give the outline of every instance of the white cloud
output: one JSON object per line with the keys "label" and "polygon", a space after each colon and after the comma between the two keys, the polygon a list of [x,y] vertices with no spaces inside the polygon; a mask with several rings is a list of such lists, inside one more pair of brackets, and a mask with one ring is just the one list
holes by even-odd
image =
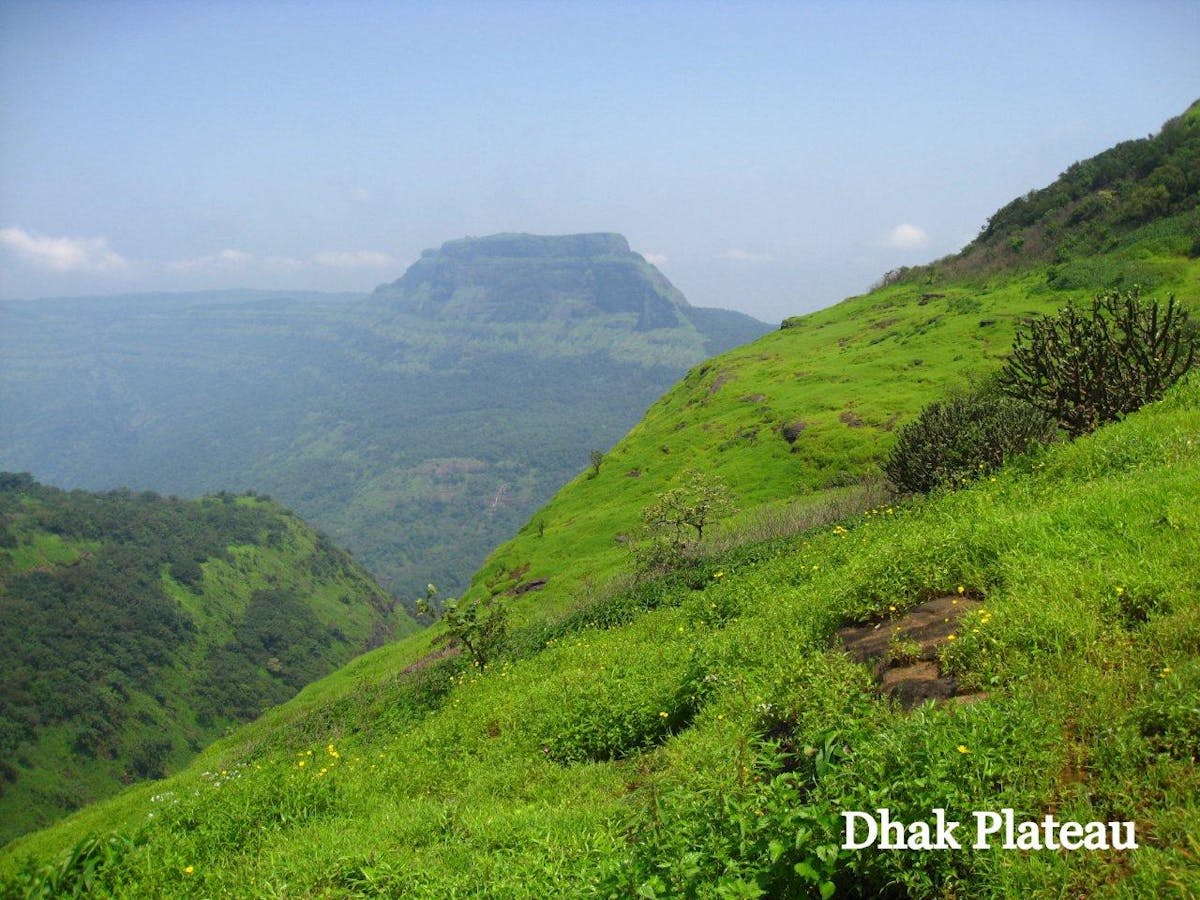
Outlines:
{"label": "white cloud", "polygon": [[767,262],[772,261],[773,257],[769,254],[757,253],[737,248],[731,248],[720,253],[718,258],[731,261],[752,263]]}
{"label": "white cloud", "polygon": [[290,271],[302,268],[307,264],[303,261],[292,257],[282,256],[268,256],[263,261],[264,265],[274,269]]}
{"label": "white cloud", "polygon": [[313,258],[316,263],[322,266],[337,268],[373,268],[392,267],[396,266],[396,260],[388,254],[382,252],[361,250],[363,251],[322,251],[315,254]]}
{"label": "white cloud", "polygon": [[656,266],[660,266],[664,264],[668,261],[668,257],[664,254],[646,253],[641,254],[645,260],[651,264]]}
{"label": "white cloud", "polygon": [[224,249],[217,254],[218,263],[238,266],[244,265],[253,260],[253,255],[247,252],[234,249]]}
{"label": "white cloud", "polygon": [[105,238],[86,238],[52,237],[30,233],[19,227],[0,228],[0,244],[14,252],[25,261],[39,268],[62,272],[75,271],[108,272],[123,270],[129,267],[129,262],[110,248]]}
{"label": "white cloud", "polygon": [[167,263],[167,268],[173,271],[185,272],[198,270],[211,269],[227,270],[243,268],[254,260],[253,254],[240,250],[226,248],[216,254],[175,261]]}
{"label": "white cloud", "polygon": [[912,224],[904,223],[896,226],[890,231],[889,242],[893,247],[901,249],[912,249],[922,247],[928,242],[928,235],[922,227]]}

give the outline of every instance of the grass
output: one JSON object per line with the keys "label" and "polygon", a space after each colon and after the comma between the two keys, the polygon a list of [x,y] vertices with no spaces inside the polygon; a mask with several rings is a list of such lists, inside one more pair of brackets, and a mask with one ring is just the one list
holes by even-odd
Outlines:
{"label": "grass", "polygon": [[[946,285],[895,284],[790,322],[789,326],[693,368],[679,384],[653,405],[635,428],[608,452],[596,478],[580,475],[557,493],[513,539],[497,547],[476,575],[466,596],[502,593],[523,581],[545,577],[547,586],[516,607],[519,613],[533,619],[563,608],[582,588],[603,584],[628,567],[627,538],[637,529],[643,507],[692,468],[721,476],[730,486],[743,513],[725,526],[727,535],[758,527],[765,517],[828,503],[842,491],[878,476],[878,462],[890,448],[896,427],[913,418],[924,404],[993,372],[1009,350],[1016,325],[1031,314],[1053,312],[1068,301],[1089,299],[1094,289],[1050,290],[1045,266],[1007,280]],[[1161,267],[1172,274],[1160,285],[1194,307],[1200,295],[1200,261],[1169,257]],[[784,431],[798,425],[791,440]]]}
{"label": "grass", "polygon": [[[1200,481],[1200,385],[1195,378],[1163,401],[1087,439],[1056,447],[967,490],[901,506],[878,507],[796,538],[739,548],[698,563],[683,579],[629,589],[658,596],[615,627],[577,624],[481,672],[450,661],[407,676],[360,665],[333,676],[340,691],[314,685],[295,704],[213,747],[182,777],[124,795],[8,848],[3,863],[11,873],[27,852],[47,860],[96,830],[117,829],[130,846],[97,876],[108,889],[140,895],[367,895],[403,890],[410,896],[718,895],[743,896],[837,889],[970,896],[1178,893],[1200,884],[1200,868],[1187,838],[1200,832],[1193,699],[1200,684],[1200,584],[1194,563]],[[867,672],[830,647],[835,627],[902,609],[961,586],[984,601],[983,611],[966,621],[947,665],[982,684],[987,697],[969,705],[926,706],[908,715],[876,697]],[[973,851],[928,854],[838,850],[840,810],[883,806],[899,818],[928,819],[934,805],[966,818],[968,810],[1014,808],[1020,816],[1136,821],[1141,849],[1131,854]]]}

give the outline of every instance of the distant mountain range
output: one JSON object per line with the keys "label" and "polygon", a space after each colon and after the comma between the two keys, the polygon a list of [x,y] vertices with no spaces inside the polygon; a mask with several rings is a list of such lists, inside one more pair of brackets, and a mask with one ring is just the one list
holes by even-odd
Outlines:
{"label": "distant mountain range", "polygon": [[148,489],[188,496],[223,490],[266,492],[289,505],[347,547],[392,590],[411,597],[432,580],[446,593],[457,592],[491,547],[508,536],[560,485],[587,466],[590,449],[607,449],[690,364],[764,334],[768,326],[738,312],[695,308],[618,234],[562,236],[505,235],[457,240],[425,253],[400,279],[368,295],[232,291],[6,302],[0,308],[0,466],[63,487]]}

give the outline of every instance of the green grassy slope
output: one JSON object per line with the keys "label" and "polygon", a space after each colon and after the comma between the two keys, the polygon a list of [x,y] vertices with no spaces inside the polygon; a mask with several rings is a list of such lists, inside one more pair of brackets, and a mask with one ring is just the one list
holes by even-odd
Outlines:
{"label": "green grassy slope", "polygon": [[[1179,893],[1200,884],[1193,844],[1200,822],[1194,699],[1200,689],[1200,588],[1193,556],[1200,532],[1200,384],[1193,382],[1125,421],[963,491],[907,506],[876,509],[843,524],[713,558],[674,583],[645,586],[558,627],[482,674],[446,663],[415,673],[372,678],[353,666],[292,704],[209,749],[181,778],[136,789],[10,847],[3,860],[10,872],[28,852],[48,859],[93,830],[117,829],[121,836],[97,878],[109,889],[141,896],[257,895],[279,890],[310,896],[552,896],[662,894],[799,895],[809,866],[846,892],[1004,896]],[[844,621],[899,613],[928,596],[955,593],[960,586],[984,605],[965,622],[946,664],[987,691],[982,699],[906,713],[875,695],[866,670],[830,647],[833,630]],[[971,810],[1015,809],[1019,818],[1135,821],[1142,848],[1136,852],[839,852],[837,811],[882,806],[909,821],[940,805],[960,820]]]}
{"label": "green grassy slope", "polygon": [[[872,476],[892,442],[894,429],[915,415],[922,405],[995,370],[1008,351],[1016,324],[1031,314],[1052,312],[1068,300],[1089,298],[1095,288],[1050,289],[1043,266],[991,283],[896,284],[787,323],[791,326],[693,368],[683,381],[652,406],[638,425],[610,450],[596,478],[578,477],[562,490],[513,539],[497,548],[475,578],[469,596],[506,591],[522,581],[544,578],[548,583],[532,602],[556,610],[589,581],[601,583],[628,567],[629,553],[622,539],[636,531],[643,507],[690,468],[718,474],[729,483],[744,514],[723,528],[728,532],[750,530],[771,511],[824,503],[831,493],[850,493],[861,480]],[[1200,296],[1200,262],[1182,257],[1154,257],[1173,273],[1159,285],[1159,293],[1174,292],[1193,307]],[[1121,268],[1119,258],[1095,257],[1095,266]]]}
{"label": "green grassy slope", "polygon": [[[1200,885],[1196,696],[1200,695],[1200,590],[1194,553],[1200,542],[1200,384],[1195,374],[1163,401],[1074,444],[1057,446],[958,493],[853,512],[860,479],[874,474],[897,426],[930,400],[996,367],[1020,318],[1155,272],[1154,294],[1172,291],[1194,310],[1200,301],[1200,263],[1178,237],[1194,233],[1194,208],[1121,228],[1103,251],[950,276],[932,269],[851,299],[693,369],[606,458],[596,479],[576,478],[490,559],[470,587],[476,597],[544,577],[546,586],[508,600],[516,613],[508,654],[483,672],[429,653],[436,629],[367,654],[212,747],[179,779],[135,789],[9,847],[0,859],[4,872],[52,864],[64,878],[62,853],[84,837],[117,829],[120,838],[93,851],[103,886],[137,895],[542,896],[801,896],[828,881],[844,895],[981,896],[1187,895]],[[883,807],[908,820],[1011,807],[1023,818],[1135,821],[1142,848],[1136,852],[840,853],[838,811]],[[876,695],[868,672],[833,646],[838,625],[896,617],[925,598],[960,593],[983,602],[944,651],[944,665],[985,696],[907,713]],[[672,579],[630,584],[625,543],[646,503],[691,468],[717,472],[734,487],[742,513],[714,534],[709,556]]]}
{"label": "green grassy slope", "polygon": [[0,717],[0,841],[48,823],[68,811],[111,794],[133,781],[178,771],[204,746],[228,729],[291,697],[299,688],[396,633],[409,634],[417,627],[352,560],[288,511],[267,500],[226,495],[188,503],[151,494],[64,492],[37,484],[24,475],[0,475]]}
{"label": "green grassy slope", "polygon": [[[889,274],[883,287],[811,315],[789,319],[780,331],[692,368],[611,451],[597,478],[578,477],[558,493],[515,538],[495,550],[471,583],[471,596],[507,590],[522,580],[547,579],[538,601],[553,609],[566,602],[584,582],[603,582],[628,563],[622,540],[638,525],[641,508],[690,468],[725,477],[749,515],[732,526],[743,531],[764,516],[764,507],[823,502],[827,491],[850,487],[873,473],[891,445],[893,429],[915,415],[922,405],[995,370],[1008,351],[1018,322],[1108,289],[1140,286],[1150,295],[1174,294],[1193,307],[1200,299],[1200,100],[1154,137],[1128,142],[1069,168],[1054,184],[1002,209],[963,252],[925,267]],[[1136,198],[1169,183],[1169,202],[1143,207]],[[1091,210],[1096,196],[1105,198],[1092,216],[1076,215],[1081,204]]]}

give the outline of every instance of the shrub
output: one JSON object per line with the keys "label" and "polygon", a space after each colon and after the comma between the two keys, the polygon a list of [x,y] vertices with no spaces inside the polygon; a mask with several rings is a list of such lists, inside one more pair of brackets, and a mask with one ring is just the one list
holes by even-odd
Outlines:
{"label": "shrub", "polygon": [[1155,750],[1185,761],[1200,762],[1200,706],[1195,699],[1200,693],[1200,662],[1190,660],[1179,664],[1178,673],[1169,666],[1163,666],[1156,674],[1158,681],[1136,709],[1135,718],[1142,734]]}
{"label": "shrub", "polygon": [[1017,331],[1011,354],[998,380],[1002,390],[1010,396],[1033,405],[1056,421],[1072,438],[1091,432],[1104,423],[1114,421],[1158,398],[1190,368],[1195,360],[1197,339],[1186,314],[1170,296],[1164,306],[1155,300],[1142,301],[1139,287],[1127,292],[1114,291],[1094,297],[1089,311],[1069,304],[1054,316],[1042,316],[1030,322],[1028,333]]}
{"label": "shrub", "polygon": [[74,898],[104,896],[114,896],[121,871],[129,859],[145,841],[144,835],[131,836],[118,832],[106,835],[88,835],[78,841],[60,860],[39,865],[29,856],[20,869],[0,879],[0,896],[35,898]]}
{"label": "shrub", "polygon": [[662,743],[690,726],[713,688],[713,677],[708,677],[703,660],[696,656],[686,660],[660,658],[655,667],[619,666],[598,673],[576,693],[564,688],[558,698],[558,709],[548,720],[543,746],[546,757],[562,765],[623,759]]}
{"label": "shrub", "polygon": [[[442,636],[443,642],[456,644],[466,651],[476,667],[482,669],[505,647],[508,635],[508,610],[501,597],[489,596],[484,598],[468,601],[447,600],[441,607],[440,619],[447,629]],[[437,589],[433,584],[428,584],[426,597],[417,601],[418,612],[422,615],[433,614]]]}
{"label": "shrub", "polygon": [[684,476],[684,485],[656,494],[656,500],[643,510],[644,538],[632,547],[637,569],[642,574],[662,573],[674,570],[682,564],[688,552],[702,540],[705,528],[735,511],[731,493],[721,477],[689,470]]}
{"label": "shrub", "polygon": [[884,473],[899,490],[925,494],[935,488],[956,486],[994,470],[1011,457],[1028,452],[1033,446],[1053,440],[1055,429],[1050,418],[1027,403],[986,391],[928,404],[916,419],[900,430],[894,447],[884,465]]}

